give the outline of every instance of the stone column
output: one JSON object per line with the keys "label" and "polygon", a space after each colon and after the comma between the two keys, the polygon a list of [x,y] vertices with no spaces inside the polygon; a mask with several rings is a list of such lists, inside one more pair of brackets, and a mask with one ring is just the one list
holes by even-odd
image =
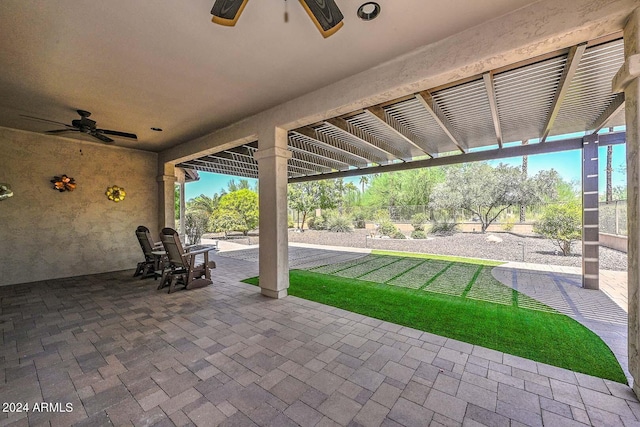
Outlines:
{"label": "stone column", "polygon": [[640,341],[640,318],[638,314],[639,305],[640,265],[640,115],[640,86],[638,78],[640,74],[640,9],[635,9],[628,19],[624,29],[624,37],[625,63],[613,80],[613,91],[625,93],[625,112],[627,147],[627,202],[628,252],[628,340],[629,370],[634,380],[633,388],[636,395],[640,397],[640,357],[639,353]]}
{"label": "stone column", "polygon": [[176,177],[174,165],[168,163],[161,166],[160,169],[161,174],[155,179],[158,183],[158,222],[159,232],[162,228],[167,227],[175,228],[175,202],[174,198]]}
{"label": "stone column", "polygon": [[598,177],[598,134],[583,137],[582,160],[582,200],[583,210],[582,251],[582,262],[583,284],[583,288],[599,290],[599,232]]}
{"label": "stone column", "polygon": [[292,153],[287,149],[287,131],[280,128],[268,128],[259,132],[259,142],[258,151],[253,154],[258,163],[260,217],[259,222],[260,243],[259,248],[259,280],[262,294],[272,298],[282,298],[286,296],[289,285],[288,246],[287,201],[287,162],[291,157]]}
{"label": "stone column", "polygon": [[[177,230],[182,242],[186,242],[185,215],[186,211],[185,188],[186,174],[183,168],[175,168],[175,173],[179,187],[179,230]],[[194,242],[189,242],[189,244],[194,244]]]}

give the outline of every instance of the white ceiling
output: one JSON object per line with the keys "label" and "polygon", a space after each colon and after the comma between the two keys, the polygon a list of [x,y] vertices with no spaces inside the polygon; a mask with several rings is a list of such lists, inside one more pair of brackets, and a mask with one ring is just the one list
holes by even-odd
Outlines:
{"label": "white ceiling", "polygon": [[[62,127],[23,118],[28,115],[65,123],[77,118],[76,108],[90,111],[98,127],[138,134],[137,143],[115,137],[117,145],[159,151],[192,139],[391,59],[420,46],[434,42],[534,2],[530,0],[378,0],[383,10],[376,21],[366,22],[357,19],[356,10],[365,0],[335,0],[344,15],[345,26],[329,39],[324,39],[296,0],[249,1],[236,27],[230,28],[210,23],[213,0],[176,0],[154,1],[132,0],[89,1],[73,0],[42,1],[32,0],[2,0],[0,7],[0,117],[0,126],[39,132]],[[64,136],[93,139],[83,134],[68,133]],[[163,132],[152,132],[150,127],[161,127]],[[284,22],[285,6],[289,15],[289,22]]]}

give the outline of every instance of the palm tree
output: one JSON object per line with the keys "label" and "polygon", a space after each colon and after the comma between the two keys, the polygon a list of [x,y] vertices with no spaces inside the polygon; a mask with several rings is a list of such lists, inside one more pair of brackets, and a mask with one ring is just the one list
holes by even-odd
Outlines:
{"label": "palm tree", "polygon": [[361,175],[360,181],[359,181],[361,185],[362,193],[363,195],[365,190],[365,185],[368,184],[369,180],[368,177],[363,175],[362,177]]}
{"label": "palm tree", "polygon": [[193,199],[190,199],[187,203],[187,209],[190,211],[200,211],[204,213],[209,217],[210,217],[217,207],[221,196],[216,193],[211,197],[202,194]]}
{"label": "palm tree", "polygon": [[[346,192],[347,205],[353,205],[354,203],[357,199],[357,192],[358,190],[356,185],[352,182],[348,182],[344,185],[344,189]],[[355,193],[355,198],[354,196]]]}

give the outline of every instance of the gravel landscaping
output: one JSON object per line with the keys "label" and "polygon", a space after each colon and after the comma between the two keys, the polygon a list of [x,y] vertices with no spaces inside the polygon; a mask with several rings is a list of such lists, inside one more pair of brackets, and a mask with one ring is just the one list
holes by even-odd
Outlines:
{"label": "gravel landscaping", "polygon": [[[564,257],[550,240],[531,236],[520,236],[509,233],[457,233],[451,236],[431,236],[426,240],[404,240],[373,238],[367,238],[369,231],[360,229],[349,233],[338,233],[327,231],[306,230],[303,232],[289,231],[289,242],[294,242],[334,246],[357,247],[385,250],[438,254],[508,261],[523,261],[523,243],[524,245],[524,262],[580,267],[582,262],[581,255],[581,243],[576,241],[573,246],[573,255]],[[625,253],[600,246],[600,268],[606,270],[627,271],[627,257]],[[497,237],[503,241],[497,242],[486,239],[490,236]],[[249,239],[238,239],[238,243],[248,243]],[[257,243],[257,237],[253,237],[251,243]]]}

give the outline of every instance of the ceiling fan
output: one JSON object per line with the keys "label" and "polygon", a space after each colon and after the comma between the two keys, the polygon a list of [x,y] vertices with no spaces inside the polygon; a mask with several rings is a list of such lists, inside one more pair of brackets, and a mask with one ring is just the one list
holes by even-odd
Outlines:
{"label": "ceiling fan", "polygon": [[[334,0],[299,0],[301,4],[325,39],[339,30],[343,25],[343,15]],[[212,21],[218,24],[228,26],[234,26],[238,20],[248,0],[215,0],[211,13],[213,16]]]}
{"label": "ceiling fan", "polygon": [[137,136],[135,134],[111,130],[96,128],[96,121],[87,118],[92,114],[90,112],[83,110],[76,110],[80,117],[81,118],[72,120],[71,125],[51,120],[25,115],[20,115],[23,117],[60,125],[65,127],[65,129],[60,129],[45,131],[48,134],[58,134],[66,132],[81,132],[89,135],[105,143],[112,143],[115,141],[107,135],[137,140]]}

